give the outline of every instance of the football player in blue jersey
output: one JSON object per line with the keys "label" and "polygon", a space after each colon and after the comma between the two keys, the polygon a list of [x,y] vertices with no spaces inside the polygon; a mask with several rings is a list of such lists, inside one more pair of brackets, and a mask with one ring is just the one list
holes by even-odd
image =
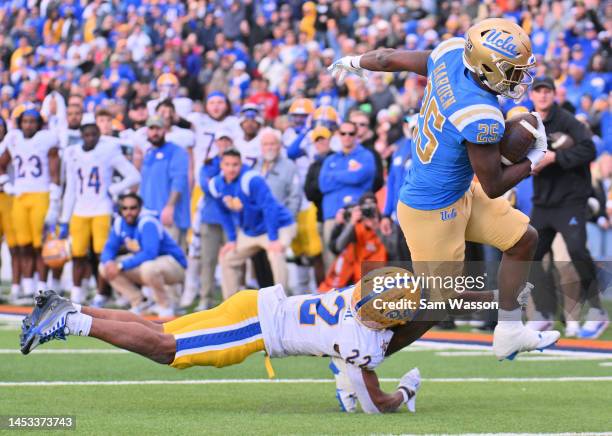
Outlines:
{"label": "football player in blue jersey", "polygon": [[[365,78],[365,71],[411,71],[428,78],[412,147],[413,164],[407,174],[399,195],[397,214],[416,268],[426,272],[458,274],[464,259],[465,240],[492,245],[504,252],[499,272],[500,301],[497,326],[494,335],[493,350],[498,359],[513,358],[519,352],[545,348],[553,345],[560,336],[559,331],[537,332],[525,327],[521,321],[521,310],[516,300],[517,293],[525,285],[538,236],[525,214],[513,208],[500,196],[528,176],[544,156],[547,148],[544,126],[538,115],[538,129],[534,130],[535,144],[523,160],[513,165],[501,157],[499,143],[504,133],[504,120],[498,101],[498,95],[518,99],[525,93],[533,79],[529,71],[536,65],[528,35],[521,27],[507,20],[494,18],[483,20],[470,28],[464,38],[447,39],[431,51],[415,51],[380,49],[357,56],[343,57],[328,67],[340,82],[348,72]],[[475,173],[479,183],[473,182]]]}

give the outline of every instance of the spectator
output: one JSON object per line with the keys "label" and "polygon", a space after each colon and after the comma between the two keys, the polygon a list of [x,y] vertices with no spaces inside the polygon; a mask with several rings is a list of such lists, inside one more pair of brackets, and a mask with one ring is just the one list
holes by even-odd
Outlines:
{"label": "spectator", "polygon": [[[215,282],[215,273],[220,249],[226,243],[226,237],[223,228],[223,220],[226,216],[219,202],[211,195],[201,196],[192,221],[193,234],[189,249],[189,258],[199,260],[200,277],[191,277],[188,271],[185,289],[181,303],[181,308],[191,305],[196,296],[200,297],[198,308],[204,310],[212,306],[212,298]],[[203,193],[210,189],[211,180],[221,172],[220,164],[223,153],[232,147],[232,136],[229,130],[221,130],[216,133],[215,145],[218,152],[217,156],[207,159],[201,167],[199,175],[199,185]]]}
{"label": "spectator", "polygon": [[[556,296],[541,268],[541,260],[551,249],[554,237],[558,233],[562,234],[572,261],[580,278],[582,291],[579,301],[588,301],[591,306],[586,322],[579,331],[577,320],[569,321],[566,327],[566,335],[597,336],[601,334],[600,327],[608,318],[601,304],[595,266],[586,245],[586,219],[587,201],[592,191],[589,164],[595,157],[595,147],[585,127],[569,113],[558,107],[554,100],[555,85],[551,77],[537,78],[533,84],[530,96],[536,110],[543,119],[547,135],[551,135],[556,132],[563,132],[571,136],[575,145],[568,149],[549,150],[544,158],[534,169],[534,191],[531,223],[539,233],[539,241],[534,257],[534,271],[537,287],[534,299],[538,312],[530,325],[540,330],[546,329],[553,324],[549,321],[556,312]],[[578,299],[574,298],[574,303],[578,303]]]}
{"label": "spectator", "polygon": [[376,138],[370,127],[369,118],[367,114],[361,111],[355,111],[350,113],[349,120],[357,126],[357,139],[362,146],[371,152],[375,161],[376,171],[372,188],[371,187],[372,192],[376,192],[381,189],[384,184],[384,171],[381,157],[374,147]]}
{"label": "spectator", "polygon": [[410,255],[406,241],[397,219],[396,210],[400,188],[404,180],[406,174],[412,163],[412,137],[413,131],[417,124],[418,114],[405,115],[403,126],[404,130],[404,137],[400,139],[396,145],[396,149],[392,156],[388,177],[387,186],[387,195],[382,219],[380,225],[382,235],[389,236],[393,233],[396,235],[396,245],[397,259],[403,261],[410,261]]}
{"label": "spectator", "polygon": [[269,128],[265,128],[260,131],[259,137],[261,142],[261,154],[262,158],[254,165],[254,170],[260,174],[265,180],[272,193],[278,202],[283,205],[291,212],[292,216],[296,217],[300,209],[301,195],[301,185],[296,166],[294,163],[281,153],[282,147],[280,131]]}
{"label": "spectator", "polygon": [[274,198],[264,179],[255,172],[244,167],[241,160],[240,153],[234,150],[226,150],[221,159],[221,173],[212,179],[205,193],[212,196],[219,202],[224,213],[223,225],[228,241],[220,251],[220,260],[222,271],[222,283],[223,297],[227,298],[235,293],[243,283],[242,270],[246,260],[260,249],[265,249],[273,272],[275,283],[280,283],[287,289],[288,281],[285,251],[295,235],[296,225],[291,213]]}
{"label": "spectator", "polygon": [[[120,197],[120,216],[115,219],[107,242],[101,255],[100,273],[103,278],[109,281],[115,290],[130,301],[131,309],[134,313],[141,313],[143,309],[143,297],[137,286],[147,286],[151,288],[156,305],[154,312],[163,317],[175,316],[172,297],[167,290],[167,286],[181,283],[184,278],[184,273],[187,263],[183,252],[154,216],[142,210],[143,202],[137,194],[131,193]],[[119,255],[122,246],[129,254]]]}
{"label": "spectator", "polygon": [[355,283],[361,279],[361,270],[363,262],[383,262],[387,260],[387,250],[382,240],[382,235],[379,229],[380,218],[375,196],[371,193],[366,193],[359,200],[358,204],[350,205],[338,211],[335,218],[335,223],[330,241],[330,248],[335,255],[339,256],[329,270],[324,282],[319,287],[319,292],[325,292],[333,289],[337,289]]}
{"label": "spectator", "polygon": [[323,229],[324,251],[324,263],[326,267],[330,266],[334,258],[330,245],[331,232],[333,228],[336,214],[340,208],[356,201],[366,192],[371,190],[375,174],[375,162],[372,154],[356,141],[357,128],[353,122],[343,122],[338,130],[338,134],[342,145],[341,151],[326,158],[321,169],[319,177],[319,186],[323,196],[323,211],[324,225]]}
{"label": "spectator", "polygon": [[158,116],[148,118],[147,125],[148,140],[152,146],[144,155],[142,170],[142,181],[140,187],[140,195],[142,196],[144,208],[159,214],[163,225],[180,245],[184,245],[186,233],[190,226],[188,173],[189,169],[188,154],[183,148],[166,140],[165,136],[166,132],[163,119]]}

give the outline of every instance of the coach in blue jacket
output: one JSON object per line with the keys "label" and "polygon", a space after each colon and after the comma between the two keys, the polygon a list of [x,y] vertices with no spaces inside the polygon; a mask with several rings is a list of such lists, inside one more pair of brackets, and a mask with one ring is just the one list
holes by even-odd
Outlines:
{"label": "coach in blue jacket", "polygon": [[204,194],[216,199],[225,218],[222,222],[228,241],[220,251],[220,261],[222,269],[222,289],[224,298],[227,298],[239,290],[244,281],[242,272],[245,261],[262,248],[266,251],[272,270],[275,282],[288,286],[288,276],[285,251],[296,234],[296,224],[290,211],[275,199],[265,181],[257,172],[242,165],[240,153],[236,150],[231,149],[224,152],[221,159],[221,173],[210,180]]}
{"label": "coach in blue jacket", "polygon": [[[186,257],[181,249],[152,213],[141,212],[143,201],[136,193],[129,193],[119,198],[120,216],[116,218],[101,256],[99,272],[115,290],[130,301],[133,311],[138,312],[143,299],[138,286],[147,286],[153,289],[159,316],[174,316],[172,301],[166,293],[165,285],[172,285],[182,283],[184,279],[184,271],[187,265]],[[119,256],[122,246],[129,254]]]}
{"label": "coach in blue jacket", "polygon": [[152,146],[145,154],[142,169],[142,179],[140,187],[140,194],[143,200],[145,209],[155,211],[160,217],[162,224],[169,230],[171,235],[180,245],[184,245],[185,235],[190,226],[190,197],[188,177],[189,165],[188,153],[180,146],[166,141],[164,122],[159,116],[152,116],[147,121],[147,132],[148,140]]}
{"label": "coach in blue jacket", "polygon": [[319,175],[319,186],[323,196],[322,204],[324,224],[323,228],[324,248],[324,262],[327,269],[334,260],[333,254],[329,248],[329,244],[336,214],[340,209],[350,204],[355,204],[364,193],[372,190],[375,173],[375,164],[374,157],[370,151],[358,144],[356,136],[357,128],[353,122],[343,122],[337,132],[342,145],[342,150],[327,157],[324,162]]}

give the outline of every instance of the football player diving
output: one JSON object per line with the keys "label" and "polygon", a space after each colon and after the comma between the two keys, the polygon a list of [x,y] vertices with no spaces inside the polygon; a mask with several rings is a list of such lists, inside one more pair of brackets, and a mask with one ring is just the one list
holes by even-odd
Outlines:
{"label": "football player diving", "polygon": [[[521,27],[507,20],[495,18],[481,21],[467,30],[465,38],[450,38],[429,51],[412,51],[389,49],[378,49],[359,56],[345,56],[328,67],[340,82],[348,72],[365,78],[365,71],[409,71],[428,78],[412,147],[413,162],[399,194],[397,216],[415,265],[415,272],[434,270],[456,275],[461,270],[466,240],[491,245],[503,252],[498,278],[500,294],[498,321],[494,334],[493,351],[499,360],[512,359],[519,352],[545,348],[553,345],[561,335],[558,331],[538,332],[527,328],[522,322],[516,296],[526,282],[539,235],[529,224],[529,218],[500,197],[528,175],[544,156],[547,148],[546,135],[541,118],[534,112],[538,122],[535,144],[521,162],[509,166],[502,165],[499,143],[504,134],[504,120],[498,101],[498,95],[517,100],[525,93],[533,79],[530,70],[536,66],[529,37]],[[475,172],[479,183],[473,182]]]}
{"label": "football player diving", "polygon": [[[27,354],[38,346],[54,339],[65,339],[68,335],[91,336],[126,350],[140,354],[158,363],[181,369],[197,366],[222,367],[239,363],[253,353],[264,351],[268,357],[305,356],[327,356],[332,358],[331,368],[337,383],[336,396],[343,411],[354,411],[358,402],[365,413],[395,412],[403,403],[414,413],[417,393],[420,387],[420,374],[416,367],[403,376],[396,391],[388,394],[381,390],[375,368],[388,356],[411,344],[439,321],[439,315],[430,310],[419,310],[419,302],[431,298],[426,289],[413,285],[401,285],[397,275],[411,275],[406,270],[396,267],[385,267],[371,271],[356,285],[318,295],[309,294],[287,297],[282,286],[278,285],[258,290],[246,290],[238,292],[213,309],[193,313],[162,324],[149,321],[129,311],[96,308],[83,306],[60,297],[53,290],[40,294],[32,313],[24,318],[20,340],[22,354]],[[460,294],[462,302],[495,302],[498,291],[466,291]],[[525,304],[530,291],[527,286],[519,295],[519,304]],[[455,314],[468,313],[469,309],[455,309],[448,312]],[[266,357],[266,366],[271,374],[271,367]],[[411,309],[406,302],[414,302]]]}

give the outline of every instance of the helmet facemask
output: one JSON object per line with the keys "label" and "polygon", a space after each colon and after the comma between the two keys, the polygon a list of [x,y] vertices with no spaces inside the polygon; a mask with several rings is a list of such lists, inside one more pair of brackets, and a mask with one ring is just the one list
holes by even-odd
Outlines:
{"label": "helmet facemask", "polygon": [[[535,58],[532,56],[529,64],[523,65],[515,65],[505,60],[498,60],[495,64],[499,71],[499,75],[504,78],[493,86],[491,83],[485,83],[494,91],[504,96],[515,100],[520,98],[526,93],[534,78],[532,71],[535,65]],[[485,77],[488,77],[485,71]],[[486,82],[489,82],[487,78]]]}

